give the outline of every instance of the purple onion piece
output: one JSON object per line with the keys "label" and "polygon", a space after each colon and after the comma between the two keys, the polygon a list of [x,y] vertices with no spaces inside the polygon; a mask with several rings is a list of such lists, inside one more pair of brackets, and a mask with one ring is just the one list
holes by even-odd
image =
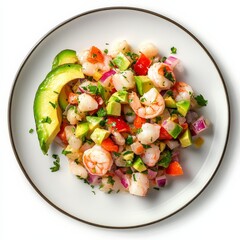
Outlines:
{"label": "purple onion piece", "polygon": [[114,74],[117,72],[112,69],[110,70],[109,71],[104,73],[100,79],[101,82],[103,82],[110,76],[114,75]]}
{"label": "purple onion piece", "polygon": [[207,129],[208,127],[203,116],[201,116],[201,117],[196,120],[196,121],[192,123],[191,129],[196,135]]}
{"label": "purple onion piece", "polygon": [[159,187],[164,187],[166,185],[167,181],[167,179],[165,175],[161,175],[163,176],[160,176],[155,179],[158,186]]}

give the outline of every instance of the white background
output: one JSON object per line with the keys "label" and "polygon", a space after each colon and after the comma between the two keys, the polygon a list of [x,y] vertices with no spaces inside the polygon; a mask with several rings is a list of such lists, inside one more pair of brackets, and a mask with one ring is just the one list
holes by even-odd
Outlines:
{"label": "white background", "polygon": [[[0,157],[1,161],[0,170],[0,239],[79,239],[83,238],[94,239],[143,239],[147,238],[176,239],[225,239],[231,236],[236,239],[239,234],[240,192],[240,168],[239,149],[240,143],[239,124],[240,120],[239,113],[240,93],[239,80],[240,31],[238,25],[240,18],[236,0],[220,1],[211,1],[173,0],[169,1],[155,0],[76,0],[63,1],[59,0],[37,1],[23,0],[19,1],[9,0],[1,3],[0,11],[0,69],[1,83],[0,92],[2,115],[0,119],[1,123],[0,139],[1,143]],[[172,217],[153,225],[141,228],[125,230],[116,230],[99,228],[87,225],[72,219],[54,209],[37,194],[23,174],[14,156],[9,139],[7,120],[8,102],[11,88],[18,68],[28,52],[44,34],[61,22],[84,11],[106,6],[128,6],[144,8],[157,12],[171,18],[181,24],[189,30],[204,44],[216,61],[224,77],[229,94],[231,109],[231,127],[228,147],[219,170],[210,184],[200,196],[186,208]],[[144,30],[139,27],[140,32]]]}

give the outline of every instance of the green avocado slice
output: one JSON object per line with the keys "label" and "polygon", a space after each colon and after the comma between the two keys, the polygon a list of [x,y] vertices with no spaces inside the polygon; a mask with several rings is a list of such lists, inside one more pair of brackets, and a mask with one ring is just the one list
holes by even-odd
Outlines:
{"label": "green avocado slice", "polygon": [[76,56],[76,51],[74,50],[68,49],[64,49],[66,50],[63,50],[56,55],[53,61],[52,66],[52,70],[57,67],[64,64],[71,63],[77,63],[78,61],[77,54]]}
{"label": "green avocado slice", "polygon": [[33,109],[34,111],[34,115],[37,132],[40,146],[43,153],[46,154],[48,151],[50,145],[56,136],[60,129],[62,118],[61,110],[58,103],[59,94],[64,86],[66,84],[75,79],[84,77],[80,64],[65,64],[60,66],[59,66],[49,72],[44,81],[39,86],[35,96]]}

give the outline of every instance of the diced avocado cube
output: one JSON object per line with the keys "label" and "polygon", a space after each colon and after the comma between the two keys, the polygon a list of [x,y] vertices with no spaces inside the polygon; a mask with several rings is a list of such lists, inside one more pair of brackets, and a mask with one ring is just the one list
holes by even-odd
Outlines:
{"label": "diced avocado cube", "polygon": [[108,115],[117,116],[121,116],[121,104],[118,102],[112,101],[108,103],[106,107],[107,113]]}
{"label": "diced avocado cube", "polygon": [[97,87],[98,89],[98,91],[100,95],[104,101],[105,102],[109,99],[110,95],[110,91],[102,86],[101,83],[98,83]]}
{"label": "diced avocado cube", "polygon": [[166,143],[162,142],[160,142],[159,148],[161,153],[162,152],[163,152],[166,146]]}
{"label": "diced avocado cube", "polygon": [[170,96],[168,96],[164,98],[165,102],[165,106],[169,108],[176,108],[177,107],[176,104],[175,100]]}
{"label": "diced avocado cube", "polygon": [[133,168],[139,172],[143,172],[143,171],[147,170],[147,169],[144,163],[140,157],[139,157],[134,161],[133,166]]}
{"label": "diced avocado cube", "polygon": [[124,160],[128,161],[132,161],[134,157],[134,155],[133,151],[126,151],[122,153],[123,157]]}
{"label": "diced avocado cube", "polygon": [[122,104],[127,104],[128,102],[128,92],[124,90],[121,90],[116,92],[110,97],[109,101],[108,99],[109,102],[114,101],[118,102]]}
{"label": "diced avocado cube", "polygon": [[192,137],[189,129],[186,129],[184,133],[178,138],[180,142],[182,147],[187,147],[191,145],[192,143]]}
{"label": "diced avocado cube", "polygon": [[79,138],[82,138],[86,136],[89,130],[89,123],[87,122],[82,122],[78,124],[77,125],[75,132],[75,136]]}
{"label": "diced avocado cube", "polygon": [[190,108],[190,101],[187,100],[183,100],[176,103],[177,109],[177,110],[181,115],[185,117],[188,112],[188,111]]}
{"label": "diced avocado cube", "polygon": [[130,65],[131,64],[127,57],[121,52],[113,59],[113,63],[122,71],[126,70]]}
{"label": "diced avocado cube", "polygon": [[108,136],[109,138],[110,132],[104,129],[96,128],[93,132],[90,137],[96,144],[100,145],[104,139],[106,139]]}
{"label": "diced avocado cube", "polygon": [[98,127],[100,123],[104,118],[102,117],[91,116],[87,116],[86,119],[89,124],[89,131],[93,131],[96,127]]}
{"label": "diced avocado cube", "polygon": [[154,86],[151,80],[146,76],[136,76],[134,77],[137,87],[138,92],[141,96],[142,95],[147,92],[152,88],[154,87]]}
{"label": "diced avocado cube", "polygon": [[166,120],[162,123],[162,126],[175,140],[178,136],[182,131],[182,127],[178,124],[173,121],[170,118]]}

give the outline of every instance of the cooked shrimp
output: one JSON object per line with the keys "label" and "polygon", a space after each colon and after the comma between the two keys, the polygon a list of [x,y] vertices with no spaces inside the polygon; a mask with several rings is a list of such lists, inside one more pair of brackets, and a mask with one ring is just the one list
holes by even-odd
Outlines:
{"label": "cooked shrimp", "polygon": [[129,70],[125,70],[127,71],[121,71],[113,75],[112,80],[112,82],[114,86],[117,91],[125,89],[131,89],[135,87],[135,83],[134,76],[133,72]]}
{"label": "cooked shrimp", "polygon": [[148,91],[149,92],[144,93],[140,100],[135,92],[130,93],[129,96],[129,103],[131,107],[137,115],[141,117],[146,119],[150,119],[160,115],[161,114],[162,114],[165,108],[165,103],[163,98],[158,91],[154,88],[153,88]]}
{"label": "cooked shrimp", "polygon": [[78,106],[78,110],[81,112],[87,112],[95,110],[98,108],[98,103],[93,97],[86,93],[82,93],[84,94],[80,94],[78,98],[78,102],[79,102]]}
{"label": "cooked shrimp", "polygon": [[90,149],[86,150],[83,154],[83,163],[88,172],[92,174],[93,175],[103,176],[104,175],[110,170],[113,163],[113,161],[110,153],[101,147],[101,146],[96,145]]}
{"label": "cooked shrimp", "polygon": [[166,64],[158,62],[159,63],[155,63],[149,68],[148,72],[148,76],[151,80],[153,82],[154,86],[161,89],[162,90],[170,89],[176,81],[174,74],[171,68]]}
{"label": "cooked shrimp", "polygon": [[90,63],[87,59],[89,55],[89,50],[85,50],[85,51],[78,53],[78,57],[79,61],[82,65],[82,70],[85,75],[90,76],[94,76],[95,73],[100,71],[101,72],[105,72],[110,70],[110,68],[109,64],[112,59],[109,55],[103,54],[104,58],[104,59],[103,63]]}
{"label": "cooked shrimp", "polygon": [[152,167],[158,162],[160,155],[160,151],[159,147],[153,144],[151,144],[149,149],[148,147],[143,154],[142,153],[141,157],[143,161],[147,166]]}
{"label": "cooked shrimp", "polygon": [[74,161],[69,161],[69,168],[72,174],[76,175],[82,178],[86,179],[88,175],[87,171],[82,165],[78,164]]}
{"label": "cooked shrimp", "polygon": [[183,100],[190,100],[193,94],[193,90],[191,86],[190,86],[184,82],[178,82],[174,85],[173,90],[173,94],[175,101],[178,101],[176,102]]}
{"label": "cooked shrimp", "polygon": [[130,182],[129,192],[132,194],[140,196],[145,196],[147,193],[149,186],[149,181],[147,175],[142,173],[137,172],[132,174],[131,183]]}
{"label": "cooked shrimp", "polygon": [[137,142],[132,143],[130,146],[132,150],[136,155],[140,155],[144,152],[144,148],[142,144],[140,142],[136,141]]}
{"label": "cooked shrimp", "polygon": [[141,131],[141,132],[137,134],[137,139],[143,144],[150,144],[154,142],[159,138],[160,132],[160,126],[157,124],[144,123],[142,126]]}
{"label": "cooked shrimp", "polygon": [[77,109],[76,106],[71,106],[67,111],[67,119],[71,125],[75,125],[80,121],[82,120],[83,116],[83,114],[80,114]]}
{"label": "cooked shrimp", "polygon": [[116,131],[113,131],[112,134],[113,135],[112,138],[115,143],[120,146],[126,145],[125,144],[125,138],[121,135],[122,134]]}
{"label": "cooked shrimp", "polygon": [[64,130],[66,135],[66,137],[70,147],[74,149],[79,149],[82,145],[82,140],[76,137],[75,134],[75,127],[71,126],[66,126]]}
{"label": "cooked shrimp", "polygon": [[112,46],[111,46],[109,50],[109,54],[113,57],[115,57],[119,54],[117,53],[123,52],[121,53],[126,53],[130,51],[130,47],[126,40],[122,40],[124,41],[118,41],[114,42]]}
{"label": "cooked shrimp", "polygon": [[153,44],[148,42],[144,42],[140,44],[139,48],[139,52],[143,53],[146,57],[151,58],[152,58],[158,55],[158,48]]}

